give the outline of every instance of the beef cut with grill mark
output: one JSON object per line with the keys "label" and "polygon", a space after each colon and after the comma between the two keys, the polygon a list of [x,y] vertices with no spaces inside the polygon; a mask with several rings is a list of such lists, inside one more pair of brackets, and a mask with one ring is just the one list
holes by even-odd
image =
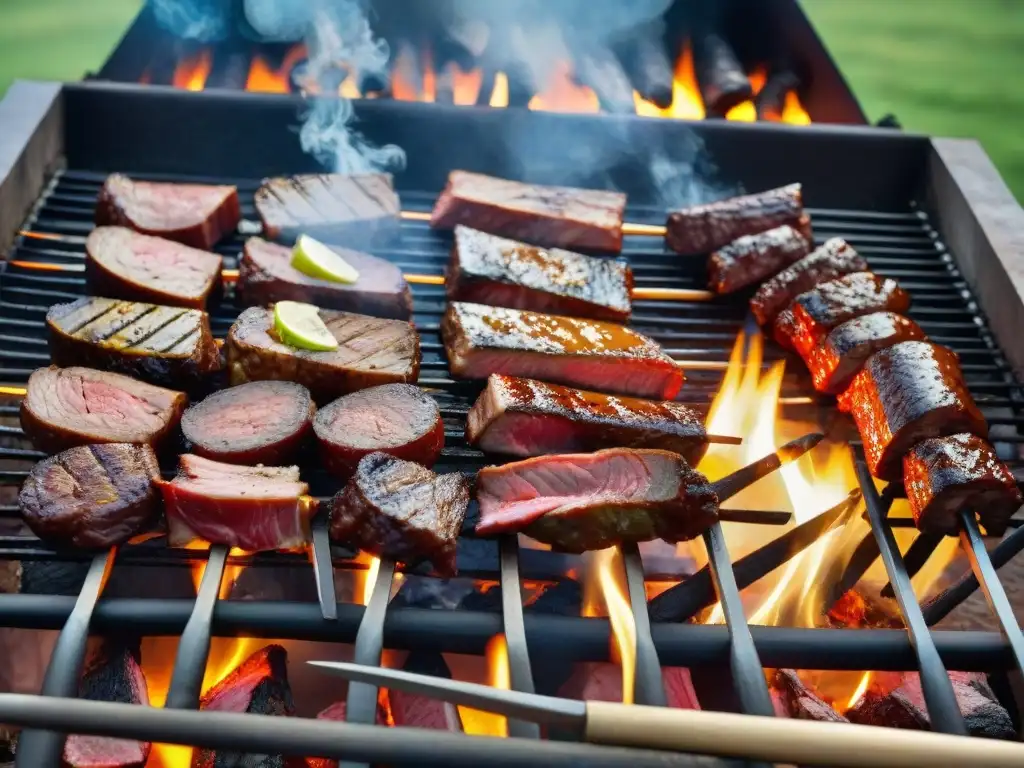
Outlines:
{"label": "beef cut with grill mark", "polygon": [[1005,532],[1008,521],[1024,501],[1011,471],[997,456],[993,448],[984,440],[970,433],[961,433],[923,440],[907,452],[903,459],[903,482],[914,519],[921,531],[958,535],[960,510],[976,512],[989,535],[1000,536]]}
{"label": "beef cut with grill mark", "polygon": [[718,499],[707,478],[689,466],[679,455],[666,451],[613,448],[590,454],[570,454],[539,457],[479,471],[476,493],[482,515],[475,531],[482,535],[518,530],[561,551],[579,553],[625,543],[646,541],[659,538],[671,543],[691,539],[701,534],[718,519]]}
{"label": "beef cut with grill mark", "polygon": [[149,444],[159,449],[168,444],[173,437],[187,403],[187,398],[183,393],[155,386],[118,374],[78,367],[64,368],[50,367],[36,370],[28,379],[26,395],[22,402],[20,413],[22,428],[37,449],[51,453],[91,443],[134,443]]}
{"label": "beef cut with grill mark", "polygon": [[678,453],[693,466],[703,457],[708,445],[702,414],[680,403],[651,401],[622,396],[615,396],[564,387],[534,380],[491,374],[484,390],[469,411],[466,428],[466,441],[486,452],[526,457],[548,454],[584,452],[613,447],[661,449]]}
{"label": "beef cut with grill mark", "polygon": [[234,186],[222,186],[135,181],[120,174],[113,174],[106,179],[97,200],[95,220],[96,225],[125,226],[145,234],[153,235],[176,241],[195,248],[209,250],[219,241],[236,230],[241,218],[241,213],[237,190]]}
{"label": "beef cut with grill mark", "polygon": [[307,234],[318,239],[342,244],[363,246],[388,242],[400,236],[400,200],[394,189],[392,175],[384,173],[365,174],[310,174],[265,180],[255,194],[255,206],[263,225],[264,234],[269,238],[294,240],[299,234]]}
{"label": "beef cut with grill mark", "polygon": [[97,295],[134,301],[147,301],[167,305],[204,309],[209,295],[220,284],[222,261],[220,256],[172,241],[139,233],[123,227],[98,227],[91,232],[86,241],[86,277],[90,291]]}
{"label": "beef cut with grill mark", "polygon": [[643,397],[671,399],[678,393],[684,378],[682,370],[654,341],[627,327],[611,323],[451,301],[440,325],[452,375],[461,378],[485,378],[494,373],[546,380],[562,384]]}
{"label": "beef cut with grill mark", "polygon": [[62,366],[81,365],[120,372],[160,385],[192,391],[205,385],[207,377],[222,368],[220,352],[211,333],[207,313],[197,310],[93,297],[86,297],[69,303],[53,305],[47,314],[49,348],[53,363]]}
{"label": "beef cut with grill mark", "polygon": [[339,398],[318,411],[313,425],[319,444],[322,461],[329,472],[347,481],[365,455],[378,451],[430,467],[438,460],[444,445],[444,427],[437,402],[416,386],[407,384],[389,384],[362,390]]}
{"label": "beef cut with grill mark", "polygon": [[330,352],[304,350],[284,344],[276,337],[272,308],[253,307],[242,312],[229,331],[226,344],[231,384],[262,380],[296,381],[308,388],[317,403],[323,404],[350,392],[386,383],[415,382],[418,376],[421,356],[417,331],[409,322],[321,309],[319,315],[340,345]]}
{"label": "beef cut with grill mark", "polygon": [[495,236],[459,225],[455,227],[454,243],[446,275],[447,296],[451,300],[546,312],[626,323],[631,311],[632,272],[628,265],[612,259],[602,259],[555,248],[547,249]]}
{"label": "beef cut with grill mark", "polygon": [[718,294],[732,293],[760,282],[807,255],[813,244],[792,226],[784,225],[756,234],[743,236],[714,251],[709,258],[709,286]]}
{"label": "beef cut with grill mark", "polygon": [[317,503],[307,495],[308,485],[300,480],[298,467],[251,467],[222,463],[190,454],[180,456],[178,474],[171,481],[159,480],[157,484],[163,495],[168,526],[168,545],[183,546],[198,537],[209,542],[237,547],[249,551],[265,551],[305,546],[310,540],[309,524]]}
{"label": "beef cut with grill mark", "polygon": [[479,230],[544,246],[615,251],[621,251],[623,218],[627,195],[609,191],[528,184],[455,169],[449,175],[447,185],[440,195],[432,212],[430,226],[436,229],[451,229],[462,223]]}
{"label": "beef cut with grill mark", "polygon": [[988,425],[978,409],[963,379],[956,354],[948,348],[922,341],[906,341],[875,353],[839,399],[840,409],[851,413],[861,436],[868,465],[873,475],[881,479],[895,481],[900,479],[901,461],[908,451],[922,440],[965,432],[987,438]]}
{"label": "beef cut with grill mark", "polygon": [[787,307],[794,299],[818,285],[855,272],[868,271],[868,264],[853,248],[840,238],[831,238],[811,253],[783,270],[762,284],[750,301],[750,307],[758,323],[763,326],[771,324],[777,315]]}
{"label": "beef cut with grill mark", "polygon": [[330,533],[332,539],[350,544],[372,554],[409,564],[428,559],[439,574],[449,576],[456,574],[456,546],[469,501],[469,480],[460,473],[439,475],[413,462],[402,460],[381,452],[366,455],[359,463],[355,474],[331,502]]}
{"label": "beef cut with grill mark", "polygon": [[349,284],[310,277],[291,266],[292,249],[254,237],[246,241],[240,262],[237,289],[241,303],[245,306],[261,306],[284,300],[307,302],[324,308],[358,312],[374,316],[408,320],[412,313],[412,296],[410,288],[399,268],[389,261],[354,250],[335,246],[334,250],[360,274],[356,283]]}
{"label": "beef cut with grill mark", "polygon": [[39,462],[31,471],[20,491],[19,502],[22,518],[32,531],[42,540],[88,549],[108,548],[123,543],[147,527],[159,514],[159,496],[152,483],[160,477],[159,465],[152,448],[146,445],[113,443],[75,447]]}
{"label": "beef cut with grill mark", "polygon": [[188,408],[182,419],[182,431],[192,453],[226,463],[276,465],[292,460],[309,436],[316,407],[308,390],[299,384],[280,381],[262,381],[244,384],[217,392]]}
{"label": "beef cut with grill mark", "polygon": [[684,255],[705,254],[722,247],[743,236],[755,234],[783,225],[788,225],[800,232],[808,242],[813,242],[809,217],[804,214],[801,184],[791,184],[786,186],[754,194],[739,196],[670,212],[666,222],[666,243],[671,250]]}

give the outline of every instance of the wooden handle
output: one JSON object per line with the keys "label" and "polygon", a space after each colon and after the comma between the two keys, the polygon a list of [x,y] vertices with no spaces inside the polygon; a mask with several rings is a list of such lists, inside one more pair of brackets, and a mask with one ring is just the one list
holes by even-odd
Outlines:
{"label": "wooden handle", "polygon": [[856,768],[920,768],[924,766],[970,766],[974,768],[1021,768],[1024,764],[1024,745],[1014,742],[962,737],[882,727],[751,716],[728,713],[626,705],[592,701],[587,703],[585,739],[597,743],[668,750],[779,763]]}

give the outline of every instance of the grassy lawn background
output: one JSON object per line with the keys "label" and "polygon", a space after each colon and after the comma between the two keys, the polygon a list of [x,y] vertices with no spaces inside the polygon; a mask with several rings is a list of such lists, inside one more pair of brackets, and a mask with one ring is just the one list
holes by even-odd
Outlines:
{"label": "grassy lawn background", "polygon": [[[1024,0],[801,0],[871,120],[893,112],[907,130],[935,134],[979,138],[1020,201],[1024,199],[1024,142],[1019,138],[1024,112]],[[0,0],[0,95],[15,77],[74,80],[102,63],[141,5],[140,0]]]}

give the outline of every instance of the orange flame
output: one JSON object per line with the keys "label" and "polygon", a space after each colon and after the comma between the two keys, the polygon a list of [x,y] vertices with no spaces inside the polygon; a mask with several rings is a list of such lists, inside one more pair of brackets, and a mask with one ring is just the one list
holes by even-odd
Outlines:
{"label": "orange flame", "polygon": [[567,61],[559,61],[552,70],[545,88],[530,99],[528,109],[536,111],[553,111],[569,113],[596,113],[601,110],[597,95],[591,88],[579,85],[574,81],[571,64]]}
{"label": "orange flame", "polygon": [[634,691],[636,654],[636,629],[633,615],[625,588],[625,573],[620,550],[614,547],[587,554],[588,567],[585,580],[581,615],[589,617],[608,615],[612,630],[612,642],[611,653],[613,660],[620,664],[622,676],[623,703],[632,704]]}
{"label": "orange flame", "polygon": [[186,57],[178,63],[172,78],[172,83],[175,87],[193,91],[200,91],[204,89],[212,64],[212,56],[211,49],[204,49],[194,55]]}
{"label": "orange flame", "polygon": [[695,120],[699,120],[705,118],[705,110],[696,80],[691,46],[688,42],[684,47],[676,64],[673,86],[673,95],[672,104],[664,110],[653,103],[645,100],[635,93],[634,98],[637,114],[643,116]]}
{"label": "orange flame", "polygon": [[271,66],[268,60],[258,55],[253,58],[245,87],[247,91],[274,93],[290,93],[291,75],[294,67],[308,55],[304,45],[299,44],[291,48],[285,56],[279,68],[275,69]]}
{"label": "orange flame", "polygon": [[857,687],[847,702],[843,711],[847,711],[854,708],[860,701],[868,689],[873,673],[869,671],[864,673]]}
{"label": "orange flame", "polygon": [[[467,734],[501,737],[508,736],[508,723],[505,717],[496,713],[460,706],[458,707],[464,730]],[[510,690],[510,678],[507,643],[504,634],[499,634],[491,638],[486,647],[486,654],[488,674],[487,682],[489,686],[505,690]]]}

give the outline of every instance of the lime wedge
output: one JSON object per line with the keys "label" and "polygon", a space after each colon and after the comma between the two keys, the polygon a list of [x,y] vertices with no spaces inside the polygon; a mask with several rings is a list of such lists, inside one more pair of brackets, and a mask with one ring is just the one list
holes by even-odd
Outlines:
{"label": "lime wedge", "polygon": [[291,301],[280,301],[275,304],[274,311],[275,328],[283,343],[299,348],[314,351],[329,351],[338,348],[338,342],[320,318],[317,307],[310,304]]}
{"label": "lime wedge", "polygon": [[294,247],[291,262],[291,266],[304,274],[314,278],[335,282],[350,284],[355,283],[359,277],[359,272],[348,263],[335,251],[326,245],[306,235],[300,235]]}

